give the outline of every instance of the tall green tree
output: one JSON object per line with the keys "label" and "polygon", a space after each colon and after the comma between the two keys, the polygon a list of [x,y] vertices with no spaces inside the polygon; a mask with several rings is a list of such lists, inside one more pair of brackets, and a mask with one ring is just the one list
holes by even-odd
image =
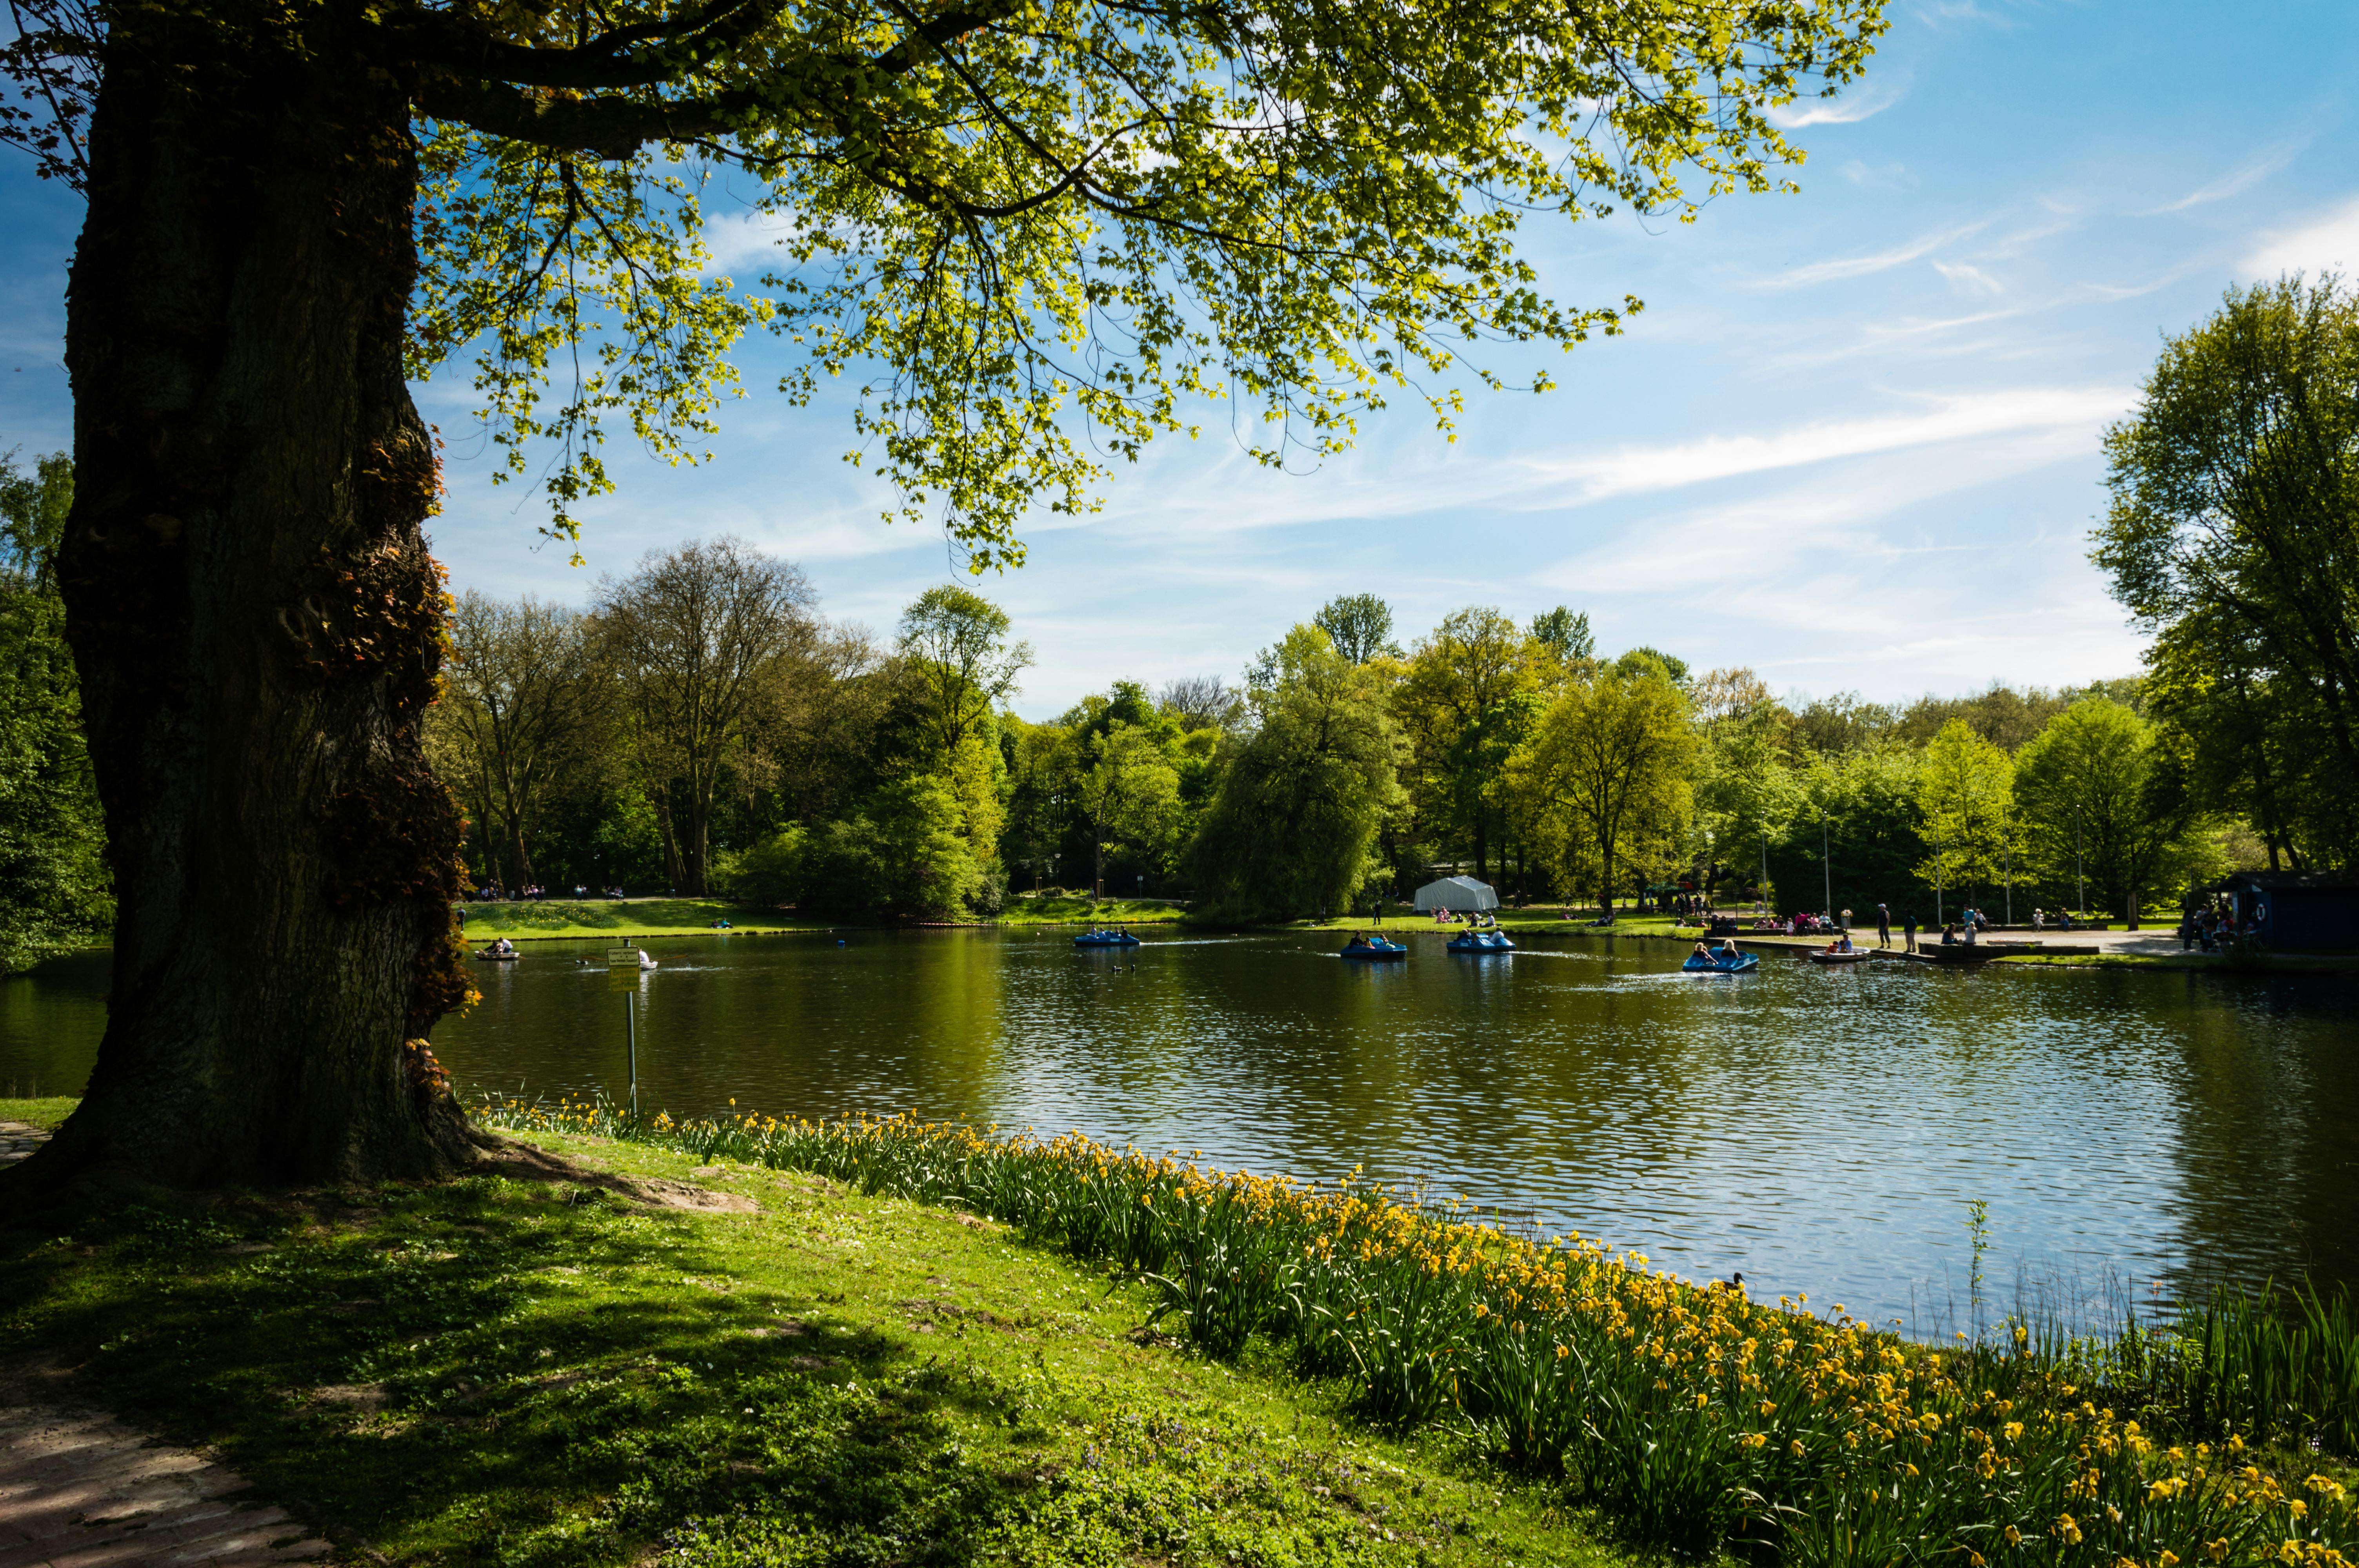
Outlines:
{"label": "tall green tree", "polygon": [[581,615],[566,608],[532,600],[504,603],[470,590],[454,606],[450,641],[451,655],[444,700],[436,706],[431,728],[445,743],[435,760],[471,807],[483,838],[486,873],[498,885],[518,889],[537,881],[532,847],[553,795],[569,779],[590,767],[592,751],[613,731],[607,683],[592,678],[589,644]]}
{"label": "tall green tree", "polygon": [[2135,931],[2142,902],[2168,881],[2176,860],[2185,856],[2198,815],[2151,723],[2110,699],[2092,697],[2071,706],[2025,747],[2016,763],[2014,787],[2036,854],[2059,882],[2082,866]]}
{"label": "tall green tree", "polygon": [[1919,834],[1928,850],[1918,875],[1939,890],[1979,899],[1981,891],[2010,875],[2020,856],[2020,834],[2014,788],[2014,762],[2003,749],[1975,732],[1962,719],[1952,719],[1924,746],[1918,775]]}
{"label": "tall green tree", "polygon": [[1770,834],[1767,853],[1776,912],[1788,915],[1805,911],[1854,911],[1854,925],[1870,925],[1878,903],[1888,907],[1896,928],[1911,914],[1930,922],[1935,912],[1932,888],[1918,874],[1926,856],[1919,802],[1923,755],[1909,747],[1885,741],[1810,757],[1793,774],[1794,794],[1781,831]]}
{"label": "tall green tree", "polygon": [[1073,798],[1089,829],[1093,856],[1093,892],[1103,897],[1106,854],[1126,843],[1159,848],[1172,826],[1179,801],[1179,776],[1162,743],[1150,731],[1117,719],[1107,730],[1088,736],[1087,761],[1073,780]]}
{"label": "tall green tree", "polygon": [[1614,665],[1571,684],[1549,709],[1514,762],[1516,788],[1542,806],[1553,823],[1560,865],[1593,868],[1599,903],[1610,918],[1625,865],[1653,856],[1676,838],[1691,806],[1691,769],[1700,746],[1684,696],[1659,666]]}
{"label": "tall green tree", "polygon": [[2260,841],[2269,871],[2310,869],[2313,855],[2352,839],[2359,828],[2359,806],[2331,757],[2317,743],[2306,700],[2288,694],[2288,677],[2272,670],[2255,636],[2230,617],[2203,610],[2162,628],[2147,655],[2146,708],[2161,727],[2158,740],[2171,751],[2190,789],[2221,814],[2241,814]]}
{"label": "tall green tree", "polygon": [[[2169,341],[2133,415],[2106,433],[2112,506],[2097,535],[2094,560],[2111,575],[2113,592],[2143,628],[2158,633],[2157,656],[2181,664],[2172,683],[2184,695],[2206,646],[2240,673],[2233,702],[2180,703],[2175,723],[2251,725],[2267,708],[2266,728],[2300,729],[2332,764],[2325,776],[2335,800],[2260,800],[2261,781],[2215,773],[2222,784],[2246,784],[2242,805],[2303,836],[2314,864],[2359,864],[2359,813],[2340,807],[2359,771],[2359,292],[2331,275],[2232,289],[2209,321]],[[2272,769],[2270,784],[2293,782]]]}
{"label": "tall green tree", "polygon": [[1397,740],[1372,676],[1338,654],[1323,629],[1298,625],[1276,649],[1276,680],[1253,697],[1258,724],[1226,760],[1216,796],[1187,853],[1185,871],[1200,892],[1194,910],[1203,919],[1239,923],[1289,919],[1348,909],[1377,867],[1373,852],[1382,819],[1398,803]]}
{"label": "tall green tree", "polygon": [[1327,633],[1339,654],[1353,665],[1364,665],[1381,655],[1400,656],[1401,650],[1392,642],[1394,617],[1391,608],[1381,597],[1372,594],[1341,596],[1330,601],[1312,618],[1312,623]]}
{"label": "tall green tree", "polygon": [[919,704],[937,755],[949,758],[988,726],[994,711],[1016,692],[1018,676],[1033,661],[1029,644],[1007,640],[1011,623],[1006,612],[979,595],[954,584],[928,589],[902,612],[897,641],[920,694]]}
{"label": "tall green tree", "polygon": [[1534,618],[1530,629],[1531,637],[1547,648],[1561,663],[1569,667],[1595,657],[1595,644],[1587,612],[1574,612],[1568,607],[1560,605]]}
{"label": "tall green tree", "polygon": [[1490,875],[1491,852],[1505,823],[1504,765],[1537,718],[1538,676],[1533,646],[1509,616],[1494,608],[1472,607],[1452,612],[1415,645],[1406,674],[1392,693],[1392,712],[1411,746],[1410,799],[1434,838],[1448,837],[1471,851],[1479,878]]}
{"label": "tall green tree", "polygon": [[1765,881],[1768,845],[1782,838],[1807,798],[1803,783],[1788,754],[1791,719],[1751,669],[1715,670],[1698,684],[1692,706],[1701,726],[1701,743],[1695,765],[1695,805],[1708,884],[1716,888],[1722,877],[1732,877],[1740,886]]}
{"label": "tall green tree", "polygon": [[[858,460],[895,481],[897,515],[946,520],[976,566],[1019,559],[1018,516],[1093,507],[1098,459],[1188,427],[1190,397],[1217,387],[1246,401],[1256,458],[1277,465],[1347,445],[1363,414],[1408,393],[1448,424],[1465,381],[1501,382],[1468,346],[1506,342],[1515,363],[1618,330],[1636,302],[1556,304],[1515,246],[1528,214],[1576,219],[1614,205],[1674,217],[1726,190],[1777,189],[1795,155],[1770,118],[1793,95],[1850,81],[1883,26],[1877,0],[1636,0],[1604,9],[1521,0],[1038,6],[967,0],[921,11],[864,0],[645,0],[503,7],[411,0],[295,7],[256,0],[21,0],[1,62],[26,95],[0,129],[87,195],[66,315],[81,488],[61,574],[121,905],[115,994],[93,1084],[74,1120],[12,1183],[104,1161],[185,1183],[443,1170],[472,1157],[464,1117],[404,1072],[405,1047],[466,993],[451,932],[462,816],[426,766],[419,726],[436,688],[441,598],[419,526],[439,502],[435,444],[408,390],[459,351],[513,476],[545,473],[558,534],[612,481],[602,456],[612,436],[675,461],[697,459],[743,333],[766,328],[798,357],[782,379],[797,403],[850,371]],[[778,221],[779,252],[759,283],[707,267],[699,168]]]}
{"label": "tall green tree", "polygon": [[728,772],[744,752],[771,680],[815,639],[810,584],[796,568],[726,535],[710,542],[692,541],[669,551],[651,551],[629,578],[603,581],[594,613],[596,637],[617,693],[633,752],[658,812],[674,883],[682,893],[701,895],[712,872],[711,827]]}
{"label": "tall green tree", "polygon": [[75,488],[72,462],[62,453],[37,459],[29,473],[18,470],[13,454],[0,460],[0,973],[16,971],[65,950],[103,941],[113,912],[99,806],[81,731],[78,679],[65,637],[65,614],[56,578],[57,560]]}

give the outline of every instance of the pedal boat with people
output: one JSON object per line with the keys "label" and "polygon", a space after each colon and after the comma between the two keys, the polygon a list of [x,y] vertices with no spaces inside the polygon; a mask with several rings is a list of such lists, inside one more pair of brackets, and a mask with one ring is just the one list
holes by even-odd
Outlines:
{"label": "pedal boat with people", "polygon": [[1125,931],[1108,929],[1097,929],[1076,935],[1072,940],[1076,947],[1130,947],[1141,946],[1140,939]]}
{"label": "pedal boat with people", "polygon": [[1723,950],[1709,956],[1691,953],[1681,966],[1682,972],[1692,975],[1712,976],[1735,975],[1751,971],[1758,968],[1759,958],[1756,954]]}
{"label": "pedal boat with people", "polygon": [[1381,936],[1354,935],[1340,952],[1339,957],[1354,960],[1393,960],[1405,959],[1408,953],[1408,946],[1392,942]]}
{"label": "pedal boat with people", "polygon": [[1475,955],[1509,954],[1516,950],[1515,946],[1503,932],[1495,928],[1463,933],[1450,939],[1445,946],[1449,953]]}

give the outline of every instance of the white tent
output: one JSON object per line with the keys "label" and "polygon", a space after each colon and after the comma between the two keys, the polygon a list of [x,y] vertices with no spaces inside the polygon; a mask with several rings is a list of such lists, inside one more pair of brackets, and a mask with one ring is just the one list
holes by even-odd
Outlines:
{"label": "white tent", "polygon": [[1499,901],[1492,886],[1470,877],[1453,875],[1419,887],[1414,897],[1413,907],[1420,913],[1439,908],[1463,913],[1486,911],[1499,908]]}

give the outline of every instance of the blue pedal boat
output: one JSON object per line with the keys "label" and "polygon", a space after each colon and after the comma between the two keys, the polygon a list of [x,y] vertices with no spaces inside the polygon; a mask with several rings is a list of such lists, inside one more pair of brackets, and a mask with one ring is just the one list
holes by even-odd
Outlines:
{"label": "blue pedal boat", "polygon": [[1455,954],[1507,954],[1516,951],[1515,945],[1500,931],[1467,932],[1451,938],[1446,945],[1447,951]]}
{"label": "blue pedal boat", "polygon": [[1733,975],[1751,971],[1758,967],[1759,956],[1753,954],[1740,954],[1730,959],[1704,959],[1691,954],[1682,965],[1682,972],[1697,975]]}
{"label": "blue pedal boat", "polygon": [[1072,940],[1077,947],[1129,947],[1140,946],[1140,939],[1125,932],[1107,930],[1095,930],[1074,936]]}
{"label": "blue pedal boat", "polygon": [[1365,960],[1405,959],[1408,953],[1407,946],[1378,936],[1371,938],[1355,937],[1341,950],[1339,957],[1346,959]]}

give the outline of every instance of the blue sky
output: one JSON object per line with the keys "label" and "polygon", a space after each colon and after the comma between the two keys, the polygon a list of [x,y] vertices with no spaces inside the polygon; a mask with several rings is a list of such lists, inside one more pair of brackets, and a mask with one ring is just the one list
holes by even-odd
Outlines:
{"label": "blue sky", "polygon": [[[2103,507],[2100,430],[2129,407],[2164,334],[2201,320],[2230,284],[2297,267],[2359,269],[2358,5],[2280,0],[2242,5],[1897,0],[1893,27],[1860,88],[1788,115],[1809,156],[1799,196],[1723,198],[1693,224],[1536,222],[1527,241],[1550,292],[1571,302],[1646,299],[1632,330],[1549,363],[1561,387],[1547,396],[1473,395],[1454,446],[1413,408],[1370,422],[1360,450],[1310,475],[1267,475],[1245,459],[1219,424],[1114,473],[1101,514],[1028,525],[1029,564],[977,586],[1007,607],[1038,657],[1017,708],[1038,718],[1114,679],[1237,673],[1256,649],[1338,592],[1382,593],[1411,635],[1461,605],[1494,604],[1522,619],[1560,602],[1589,611],[1606,649],[1651,643],[1702,665],[1750,664],[1779,689],[1890,698],[2007,682],[2053,685],[2134,672],[2140,644],[2085,559],[2087,530]],[[494,462],[468,425],[462,375],[419,388],[420,404],[449,438],[450,505],[431,534],[458,586],[573,600],[648,548],[726,530],[800,562],[830,613],[888,631],[900,604],[956,568],[939,533],[875,520],[886,498],[839,460],[851,435],[841,407],[798,411],[759,392],[727,409],[713,464],[690,472],[613,453],[622,492],[590,510],[586,570],[537,538],[530,496],[489,483]],[[11,156],[0,168],[0,446],[44,451],[66,444],[69,413],[59,350],[75,204]],[[727,264],[755,272],[764,237],[717,203],[714,238]],[[748,384],[776,383],[757,351]]]}

